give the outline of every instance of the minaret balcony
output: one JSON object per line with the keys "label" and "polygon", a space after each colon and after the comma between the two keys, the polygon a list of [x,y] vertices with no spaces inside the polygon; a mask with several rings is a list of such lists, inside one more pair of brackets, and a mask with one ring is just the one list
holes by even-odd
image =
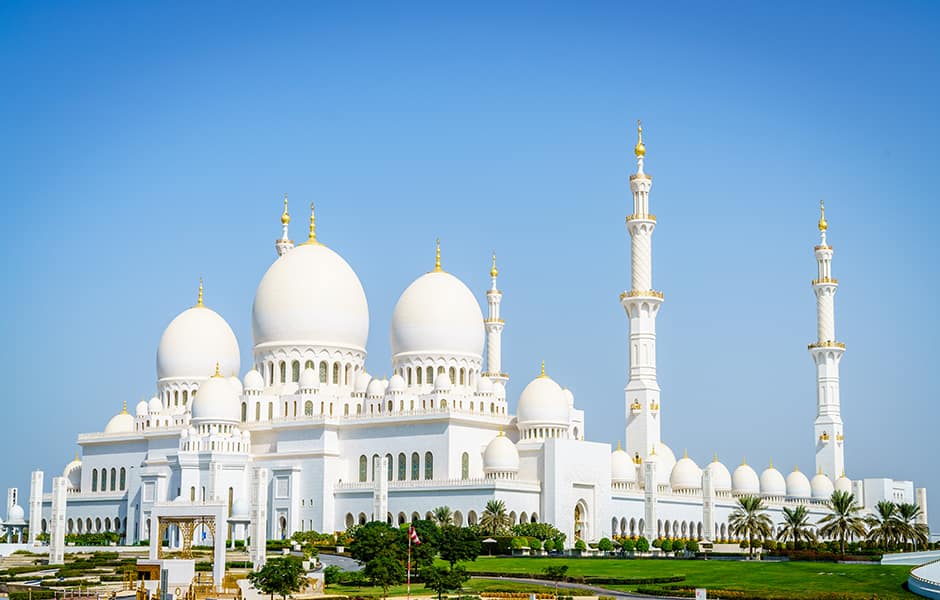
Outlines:
{"label": "minaret balcony", "polygon": [[504,324],[504,320],[500,318],[496,319],[485,319],[484,322],[486,324]]}
{"label": "minaret balcony", "polygon": [[812,285],[825,284],[838,284],[838,279],[826,277],[815,279],[812,280]]}
{"label": "minaret balcony", "polygon": [[621,293],[620,298],[622,301],[626,298],[639,297],[651,297],[660,299],[664,299],[664,293],[659,291],[653,290],[629,290]]}
{"label": "minaret balcony", "polygon": [[637,220],[646,220],[656,222],[656,216],[652,214],[631,214],[626,217],[626,221],[629,222]]}
{"label": "minaret balcony", "polygon": [[808,344],[808,349],[810,350],[820,348],[834,348],[845,349],[846,347],[844,343],[830,340]]}

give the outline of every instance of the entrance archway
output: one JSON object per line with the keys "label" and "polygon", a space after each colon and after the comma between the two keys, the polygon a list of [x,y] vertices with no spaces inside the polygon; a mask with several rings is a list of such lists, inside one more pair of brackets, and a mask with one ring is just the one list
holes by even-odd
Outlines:
{"label": "entrance archway", "polygon": [[574,508],[574,536],[576,540],[589,539],[588,516],[587,503],[582,499],[577,502]]}

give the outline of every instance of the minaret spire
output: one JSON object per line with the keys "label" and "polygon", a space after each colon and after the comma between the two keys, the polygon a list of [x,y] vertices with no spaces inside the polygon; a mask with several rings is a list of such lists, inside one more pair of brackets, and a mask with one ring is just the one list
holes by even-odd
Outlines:
{"label": "minaret spire", "polygon": [[315,208],[315,204],[311,202],[310,207],[310,219],[309,226],[308,239],[305,243],[305,245],[319,245],[316,235]]}
{"label": "minaret spire", "polygon": [[440,238],[436,238],[435,264],[433,272],[442,272],[441,263],[441,253]]}
{"label": "minaret spire", "polygon": [[817,393],[817,413],[814,424],[816,443],[816,468],[834,480],[844,472],[843,423],[841,418],[840,399],[839,365],[846,346],[836,340],[834,316],[834,297],[838,287],[838,280],[832,277],[832,264],[833,248],[827,242],[828,224],[826,220],[824,203],[820,200],[820,218],[818,224],[821,243],[813,248],[817,264],[817,277],[812,283],[817,305],[817,340],[808,346],[816,367]]}
{"label": "minaret spire", "polygon": [[204,307],[203,296],[203,279],[201,276],[199,279],[199,283],[197,299],[196,307]]}
{"label": "minaret spire", "polygon": [[508,375],[502,372],[501,365],[501,334],[504,328],[504,322],[500,315],[500,309],[502,293],[497,286],[497,278],[499,274],[496,261],[496,255],[495,250],[492,254],[492,260],[490,272],[491,286],[486,293],[488,309],[488,315],[484,322],[487,335],[487,366],[485,375],[494,383],[498,381],[502,382],[504,386],[508,380]]}
{"label": "minaret spire", "polygon": [[629,177],[633,201],[633,212],[625,219],[631,239],[631,289],[622,293],[620,299],[629,319],[629,346],[630,352],[629,381],[625,389],[626,417],[626,446],[629,453],[644,456],[660,442],[660,391],[656,371],[656,318],[664,295],[652,288],[651,237],[656,225],[656,217],[649,211],[649,193],[653,177],[643,172],[646,147],[642,139],[643,130],[641,122],[637,120],[637,142],[633,150],[637,160],[637,172]]}
{"label": "minaret spire", "polygon": [[281,216],[282,236],[275,243],[278,256],[282,256],[294,247],[294,242],[290,240],[288,232],[290,220],[291,220],[288,209],[288,194],[285,192],[283,199],[283,211]]}

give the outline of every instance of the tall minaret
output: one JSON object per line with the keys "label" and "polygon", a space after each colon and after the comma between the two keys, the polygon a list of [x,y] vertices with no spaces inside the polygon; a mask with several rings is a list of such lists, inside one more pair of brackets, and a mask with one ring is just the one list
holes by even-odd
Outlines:
{"label": "tall minaret", "polygon": [[840,414],[839,364],[846,345],[835,340],[834,299],[839,280],[832,278],[831,267],[833,248],[827,242],[827,223],[825,218],[824,205],[821,200],[820,205],[821,216],[818,225],[821,238],[820,245],[815,246],[815,255],[818,266],[818,276],[812,282],[817,304],[817,341],[808,346],[816,367],[817,393],[817,414],[814,425],[816,444],[816,468],[834,480],[844,474],[843,423]]}
{"label": "tall minaret", "polygon": [[642,139],[642,126],[638,120],[638,141],[635,147],[637,162],[637,172],[630,176],[630,185],[633,196],[633,213],[625,218],[631,241],[632,269],[632,288],[621,294],[620,299],[629,319],[630,327],[629,348],[630,364],[629,381],[625,389],[626,409],[626,450],[633,456],[646,457],[660,440],[660,390],[656,375],[656,317],[664,295],[652,289],[651,258],[651,237],[656,224],[656,218],[649,210],[649,194],[652,178],[644,172],[644,160],[646,149]]}
{"label": "tall minaret", "polygon": [[285,192],[283,202],[284,206],[282,216],[281,214],[282,231],[282,235],[280,239],[276,240],[276,250],[279,257],[282,256],[294,247],[294,242],[289,239],[288,231],[290,220],[290,216],[288,210],[288,196]]}
{"label": "tall minaret", "polygon": [[500,316],[500,308],[502,293],[497,287],[498,270],[496,263],[496,256],[494,251],[492,258],[492,264],[490,272],[491,282],[491,287],[486,293],[488,308],[488,315],[485,321],[485,326],[487,334],[487,371],[484,375],[494,382],[501,381],[504,386],[508,379],[508,374],[502,372],[501,365],[501,334],[504,327],[504,321]]}

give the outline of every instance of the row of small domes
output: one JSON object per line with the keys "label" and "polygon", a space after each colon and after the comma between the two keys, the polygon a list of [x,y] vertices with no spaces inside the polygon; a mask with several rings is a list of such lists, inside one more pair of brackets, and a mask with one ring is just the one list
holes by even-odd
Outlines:
{"label": "row of small domes", "polygon": [[[716,458],[705,467],[710,474],[715,491],[729,491],[742,494],[759,494],[773,496],[828,498],[834,490],[851,492],[851,481],[843,475],[834,482],[826,475],[818,472],[811,480],[797,468],[785,478],[772,464],[758,476],[755,470],[744,462],[732,473]],[[702,488],[702,469],[687,455],[675,461],[669,448],[661,443],[657,445],[657,468],[669,467],[668,483],[674,490]],[[636,481],[636,463],[619,445],[612,455],[612,481],[617,482]],[[659,483],[666,483],[661,473],[657,478]]]}
{"label": "row of small domes", "polygon": [[[334,251],[318,243],[298,246],[275,261],[264,275],[257,289],[252,309],[252,333],[256,347],[297,346],[316,346],[337,347],[364,352],[369,330],[368,304],[360,281],[350,265]],[[477,299],[460,279],[442,270],[436,269],[417,278],[402,294],[393,311],[391,330],[392,355],[416,353],[481,357],[484,343],[483,316]],[[156,361],[158,380],[199,380],[218,361],[226,374],[237,369],[240,363],[238,342],[230,326],[219,314],[204,306],[201,297],[197,305],[181,313],[166,327],[158,347]]]}

